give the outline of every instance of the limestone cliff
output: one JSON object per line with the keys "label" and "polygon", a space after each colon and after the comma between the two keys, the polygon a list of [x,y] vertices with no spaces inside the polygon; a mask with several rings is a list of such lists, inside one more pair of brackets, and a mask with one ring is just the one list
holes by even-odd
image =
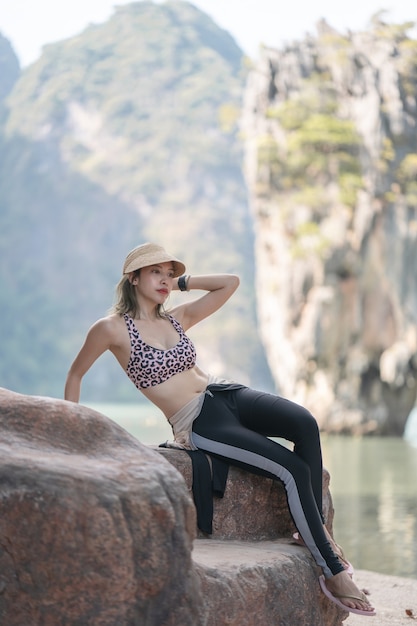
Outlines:
{"label": "limestone cliff", "polygon": [[369,32],[342,36],[323,22],[317,26],[317,35],[279,49],[265,49],[249,77],[242,123],[246,142],[246,172],[255,220],[258,314],[264,344],[275,381],[282,393],[309,406],[324,430],[338,432],[401,434],[416,397],[417,357],[417,103],[417,42],[407,36],[411,24],[387,25],[376,15]]}

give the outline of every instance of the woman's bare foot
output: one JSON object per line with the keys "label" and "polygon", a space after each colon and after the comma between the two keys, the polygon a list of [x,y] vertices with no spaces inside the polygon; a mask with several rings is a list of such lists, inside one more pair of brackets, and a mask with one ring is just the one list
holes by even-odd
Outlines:
{"label": "woman's bare foot", "polygon": [[325,584],[329,592],[343,604],[346,608],[346,610],[352,609],[369,612],[370,614],[374,614],[374,607],[371,605],[366,596],[356,585],[346,571],[343,571],[325,580]]}

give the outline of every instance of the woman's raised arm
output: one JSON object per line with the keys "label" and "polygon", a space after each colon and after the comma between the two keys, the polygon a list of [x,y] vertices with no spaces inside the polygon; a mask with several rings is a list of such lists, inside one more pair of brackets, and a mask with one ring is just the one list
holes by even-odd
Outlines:
{"label": "woman's raised arm", "polygon": [[[172,314],[180,321],[184,329],[186,330],[212,314],[222,307],[235,291],[239,285],[240,281],[238,275],[228,274],[215,274],[211,275],[192,275],[186,278],[187,291],[194,290],[202,290],[208,292],[195,300],[184,303],[176,307],[172,310]],[[175,280],[174,289],[178,288]]]}

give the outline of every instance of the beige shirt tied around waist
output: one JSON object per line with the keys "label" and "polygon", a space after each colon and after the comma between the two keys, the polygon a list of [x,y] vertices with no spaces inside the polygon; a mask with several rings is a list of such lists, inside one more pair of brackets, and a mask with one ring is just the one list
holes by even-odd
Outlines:
{"label": "beige shirt tied around waist", "polygon": [[212,384],[225,385],[234,384],[230,381],[209,375],[209,377],[206,389],[194,398],[168,419],[173,431],[174,437],[174,442],[167,441],[164,446],[183,449],[197,450],[196,446],[192,442],[191,437],[192,425],[194,421],[199,414],[207,391],[207,387]]}

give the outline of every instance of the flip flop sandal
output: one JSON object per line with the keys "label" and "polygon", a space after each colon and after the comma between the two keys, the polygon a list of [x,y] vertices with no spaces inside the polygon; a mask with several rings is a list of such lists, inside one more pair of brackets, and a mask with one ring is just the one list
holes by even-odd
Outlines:
{"label": "flip flop sandal", "polygon": [[365,610],[353,608],[349,607],[339,600],[339,598],[344,598],[348,599],[357,600],[368,603],[365,594],[359,597],[359,596],[346,595],[332,594],[328,589],[325,583],[325,579],[323,575],[319,577],[320,587],[327,598],[340,608],[347,612],[350,612],[365,616],[376,616],[376,612],[371,606],[371,610]]}

